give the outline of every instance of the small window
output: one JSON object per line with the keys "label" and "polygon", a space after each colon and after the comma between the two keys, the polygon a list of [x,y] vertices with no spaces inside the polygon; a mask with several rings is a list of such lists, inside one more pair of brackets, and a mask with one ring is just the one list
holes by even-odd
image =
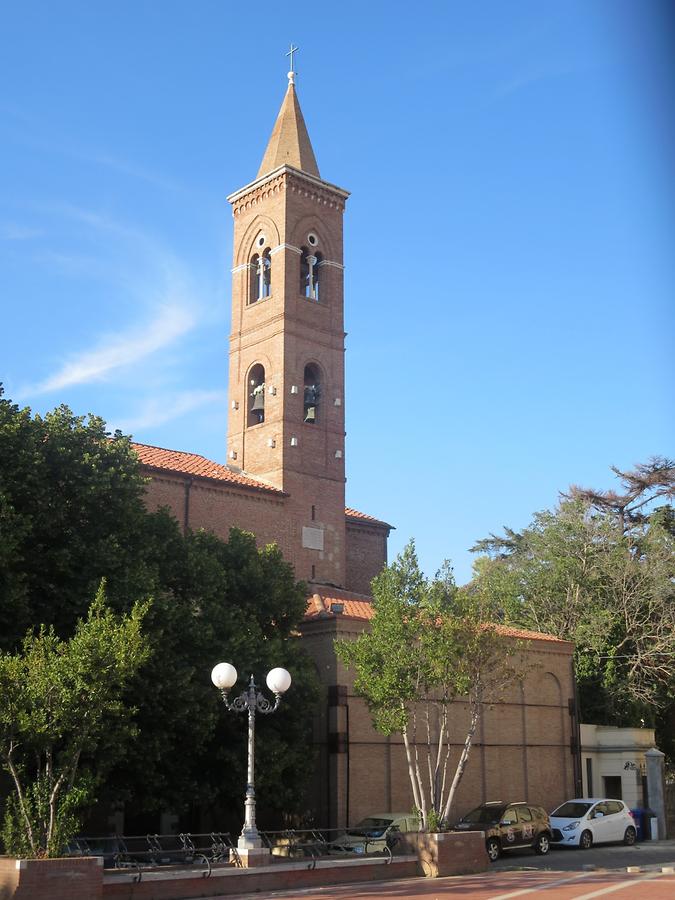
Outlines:
{"label": "small window", "polygon": [[319,419],[319,412],[321,405],[321,377],[319,368],[314,364],[309,364],[305,366],[304,375],[304,394],[303,421],[307,424],[316,424]]}
{"label": "small window", "polygon": [[261,364],[257,364],[252,367],[249,375],[248,384],[248,409],[247,424],[250,426],[261,424],[265,419],[265,372],[264,368]]}
{"label": "small window", "polygon": [[526,807],[522,807],[518,809],[518,815],[519,821],[524,822],[532,822],[532,815],[530,809]]}
{"label": "small window", "polygon": [[502,818],[503,823],[511,825],[516,824],[517,820],[517,813],[515,809],[509,807],[505,812]]}

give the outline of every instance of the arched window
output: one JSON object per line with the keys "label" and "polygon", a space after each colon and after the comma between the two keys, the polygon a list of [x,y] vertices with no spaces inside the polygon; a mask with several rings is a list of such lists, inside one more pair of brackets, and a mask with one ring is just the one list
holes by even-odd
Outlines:
{"label": "arched window", "polygon": [[264,422],[265,414],[265,372],[264,367],[260,364],[256,364],[251,369],[249,375],[247,388],[248,400],[248,409],[247,422],[248,426],[256,425]]}
{"label": "arched window", "polygon": [[306,424],[316,424],[319,419],[319,413],[321,402],[321,374],[318,366],[312,363],[305,365],[304,376],[304,410],[303,419]]}
{"label": "arched window", "polygon": [[254,303],[271,295],[271,254],[269,249],[265,249],[261,254],[256,254],[251,258],[250,271],[249,303]]}
{"label": "arched window", "polygon": [[319,301],[320,275],[320,264],[322,260],[321,254],[315,251],[302,247],[301,252],[300,281],[300,294],[315,301]]}

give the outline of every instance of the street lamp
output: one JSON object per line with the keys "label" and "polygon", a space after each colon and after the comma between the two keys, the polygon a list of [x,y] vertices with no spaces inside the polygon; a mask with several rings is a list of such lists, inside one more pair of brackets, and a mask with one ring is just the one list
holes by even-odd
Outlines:
{"label": "street lamp", "polygon": [[277,710],[281,701],[281,695],[287,691],[291,684],[291,674],[286,670],[279,667],[273,668],[267,675],[266,682],[269,690],[273,692],[275,699],[273,703],[258,691],[252,674],[247,689],[232,701],[229,700],[229,691],[237,681],[237,671],[230,663],[222,662],[214,667],[211,674],[212,683],[220,690],[227,709],[236,712],[248,712],[248,760],[247,779],[243,829],[238,840],[238,849],[249,855],[251,851],[261,850],[262,844],[256,825],[255,816],[254,764],[255,738],[255,713],[270,714]]}

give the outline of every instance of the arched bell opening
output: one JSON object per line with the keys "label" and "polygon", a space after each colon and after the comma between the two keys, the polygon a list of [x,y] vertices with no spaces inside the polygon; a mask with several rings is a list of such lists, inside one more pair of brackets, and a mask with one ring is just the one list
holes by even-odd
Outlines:
{"label": "arched bell opening", "polygon": [[322,389],[320,368],[315,364],[311,363],[305,366],[304,375],[304,402],[303,421],[307,424],[316,424],[319,420],[319,416],[321,405],[321,397]]}
{"label": "arched bell opening", "polygon": [[260,364],[256,364],[251,368],[248,379],[248,402],[247,425],[252,426],[264,422],[265,416],[265,372],[264,367]]}
{"label": "arched bell opening", "polygon": [[249,304],[255,303],[259,300],[269,297],[271,293],[271,254],[269,249],[265,249],[262,253],[255,253],[251,259],[250,265]]}
{"label": "arched bell opening", "polygon": [[300,273],[300,295],[318,302],[320,298],[321,269],[322,255],[316,251],[303,246],[301,250]]}

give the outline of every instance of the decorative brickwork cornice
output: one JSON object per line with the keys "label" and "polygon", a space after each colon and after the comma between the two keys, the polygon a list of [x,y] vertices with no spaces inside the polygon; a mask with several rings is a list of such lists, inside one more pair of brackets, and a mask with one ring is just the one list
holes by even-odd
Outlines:
{"label": "decorative brickwork cornice", "polygon": [[315,201],[317,204],[342,210],[350,193],[337,186],[287,165],[284,165],[226,197],[233,207],[233,215],[235,216],[254,208],[260,203],[285,190],[302,195]]}

